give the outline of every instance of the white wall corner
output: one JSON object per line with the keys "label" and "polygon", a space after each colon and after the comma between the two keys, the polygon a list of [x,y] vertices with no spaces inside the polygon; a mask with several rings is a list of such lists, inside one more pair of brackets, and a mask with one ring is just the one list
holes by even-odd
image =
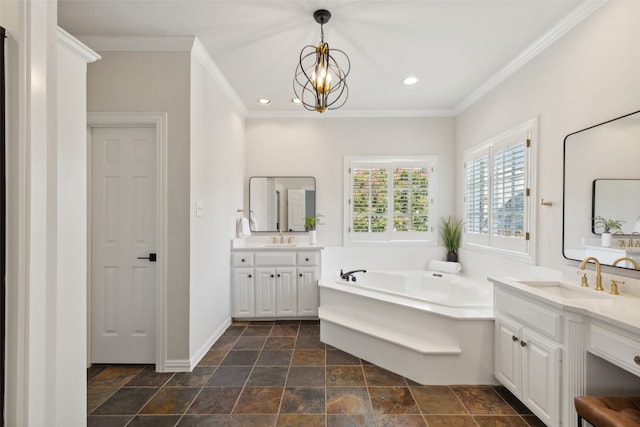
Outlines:
{"label": "white wall corner", "polygon": [[58,46],[62,47],[79,57],[87,63],[91,63],[101,59],[101,56],[84,44],[60,27],[57,27],[57,36]]}
{"label": "white wall corner", "polygon": [[211,347],[223,334],[231,324],[231,317],[228,317],[211,335],[197,350],[190,358],[190,362],[189,371],[193,370],[207,353]]}
{"label": "white wall corner", "polygon": [[246,118],[248,114],[248,110],[222,72],[215,63],[205,48],[196,36],[191,47],[191,52],[194,58],[196,58],[207,71],[210,76],[217,82],[223,92],[238,111]]}
{"label": "white wall corner", "polygon": [[548,31],[536,40],[517,56],[470,94],[456,106],[453,111],[457,116],[491,91],[542,52],[597,10],[605,4],[608,0],[594,0],[584,2]]}

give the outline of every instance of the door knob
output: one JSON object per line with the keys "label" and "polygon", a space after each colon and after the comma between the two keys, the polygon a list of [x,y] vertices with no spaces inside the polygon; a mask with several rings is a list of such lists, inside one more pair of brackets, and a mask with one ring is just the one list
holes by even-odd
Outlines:
{"label": "door knob", "polygon": [[157,258],[157,254],[155,253],[150,253],[148,257],[137,257],[137,259],[146,259],[150,261],[151,262],[156,262]]}

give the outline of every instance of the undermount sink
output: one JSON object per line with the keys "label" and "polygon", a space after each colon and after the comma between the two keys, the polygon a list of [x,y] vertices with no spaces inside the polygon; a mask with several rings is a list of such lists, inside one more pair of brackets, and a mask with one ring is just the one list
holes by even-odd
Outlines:
{"label": "undermount sink", "polygon": [[595,291],[593,287],[585,288],[556,281],[518,281],[519,283],[536,288],[542,292],[553,296],[571,299],[591,299],[608,298],[611,296],[604,291]]}
{"label": "undermount sink", "polygon": [[296,243],[272,243],[270,244],[265,244],[264,247],[267,248],[271,248],[290,247],[295,247],[296,245]]}

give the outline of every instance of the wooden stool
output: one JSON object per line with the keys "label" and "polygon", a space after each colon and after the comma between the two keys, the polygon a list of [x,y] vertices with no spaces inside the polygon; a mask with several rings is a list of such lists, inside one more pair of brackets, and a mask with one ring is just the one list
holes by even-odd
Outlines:
{"label": "wooden stool", "polygon": [[606,397],[584,396],[579,396],[574,398],[574,402],[578,417],[578,427],[581,427],[583,419],[587,421],[596,427],[640,427],[640,397]]}

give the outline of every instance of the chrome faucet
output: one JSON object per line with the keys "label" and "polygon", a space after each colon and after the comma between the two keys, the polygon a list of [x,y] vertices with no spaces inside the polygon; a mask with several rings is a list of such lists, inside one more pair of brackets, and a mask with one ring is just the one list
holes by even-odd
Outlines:
{"label": "chrome faucet", "polygon": [[345,271],[344,273],[342,269],[340,271],[340,275],[341,279],[348,281],[351,279],[352,283],[356,281],[356,276],[355,278],[354,273],[361,272],[366,273],[366,270],[363,269],[359,270],[354,270],[346,272]]}
{"label": "chrome faucet", "polygon": [[590,256],[584,258],[579,267],[579,269],[584,270],[586,265],[588,261],[593,260],[596,266],[596,286],[594,289],[597,291],[603,291],[604,289],[602,285],[601,266],[599,261],[596,257]]}

